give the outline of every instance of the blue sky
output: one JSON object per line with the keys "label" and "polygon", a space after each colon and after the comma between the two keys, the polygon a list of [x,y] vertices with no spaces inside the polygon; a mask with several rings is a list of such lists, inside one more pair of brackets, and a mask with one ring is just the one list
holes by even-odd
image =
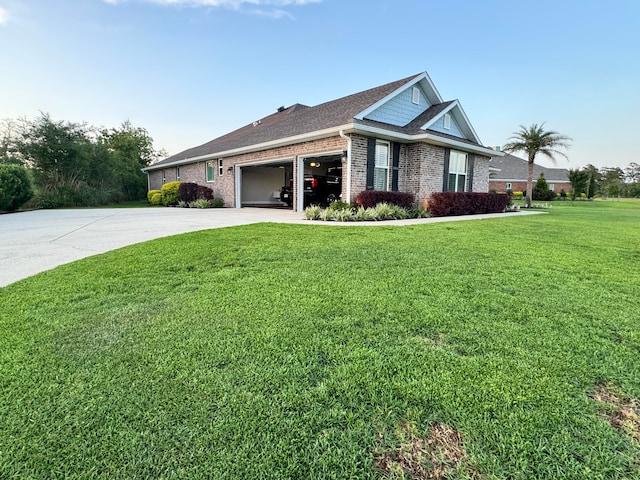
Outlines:
{"label": "blue sky", "polygon": [[[519,125],[546,122],[546,127],[574,138],[568,162],[560,157],[558,167],[574,168],[586,165],[626,167],[631,162],[640,163],[638,140],[640,101],[640,1],[591,1],[399,0],[387,1],[309,0],[0,0],[0,118],[36,117],[42,110],[57,119],[115,128],[127,120],[148,130],[157,146],[173,154],[212,139],[294,103],[313,105],[426,71],[446,100],[458,98],[485,146],[504,144]],[[539,164],[553,166],[541,158]]]}

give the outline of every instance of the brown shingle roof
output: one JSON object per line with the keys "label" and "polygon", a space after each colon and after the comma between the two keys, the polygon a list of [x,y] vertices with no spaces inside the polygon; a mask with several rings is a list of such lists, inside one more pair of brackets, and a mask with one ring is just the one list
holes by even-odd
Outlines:
{"label": "brown shingle roof", "polygon": [[296,104],[280,112],[275,113],[204,144],[178,153],[152,165],[151,169],[157,167],[182,160],[250,146],[280,139],[330,128],[354,122],[354,116],[396,90],[417,76],[416,75],[312,107]]}
{"label": "brown shingle roof", "polygon": [[[510,154],[506,154],[502,157],[492,157],[490,163],[490,167],[494,167],[500,169],[491,180],[500,180],[523,181],[527,181],[528,162],[524,159]],[[544,173],[545,180],[548,182],[569,182],[568,175],[568,170],[559,168],[547,168],[534,163],[534,172],[533,176],[534,182],[539,177],[540,173]]]}

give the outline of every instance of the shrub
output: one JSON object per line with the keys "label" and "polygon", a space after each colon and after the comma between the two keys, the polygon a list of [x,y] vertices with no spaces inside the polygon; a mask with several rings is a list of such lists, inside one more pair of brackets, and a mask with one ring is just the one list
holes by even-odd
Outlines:
{"label": "shrub", "polygon": [[162,197],[162,204],[166,206],[174,205],[178,205],[179,195],[179,187],[182,182],[178,181],[170,182],[163,185],[161,189]]}
{"label": "shrub", "polygon": [[190,204],[191,203],[181,200],[178,201],[178,206],[182,208],[189,208]]}
{"label": "shrub", "polygon": [[209,208],[212,206],[212,202],[210,200],[204,199],[198,199],[189,203],[189,207],[192,208],[198,208],[202,209],[205,208]]}
{"label": "shrub", "polygon": [[519,200],[523,198],[523,196],[524,196],[522,191],[514,191],[513,194],[513,198]]}
{"label": "shrub", "polygon": [[305,219],[310,220],[319,220],[320,218],[320,214],[322,210],[322,208],[316,205],[314,205],[307,207],[304,211],[304,215]]}
{"label": "shrub", "polygon": [[560,193],[560,197],[563,199],[566,199],[567,195],[567,194],[564,189],[561,189]]}
{"label": "shrub", "polygon": [[25,168],[19,165],[5,164],[0,164],[0,210],[13,211],[17,209],[33,197],[33,192],[28,172]]}
{"label": "shrub", "polygon": [[224,201],[222,198],[214,198],[216,199],[210,200],[212,208],[220,208],[224,207],[225,202]]}
{"label": "shrub", "polygon": [[508,194],[469,192],[441,192],[432,195],[430,201],[430,208],[432,216],[463,215],[493,213],[497,213],[504,212],[509,200]]}
{"label": "shrub", "polygon": [[213,197],[213,192],[211,188],[206,186],[198,185],[196,191],[196,199],[198,199],[213,200],[214,196]]}
{"label": "shrub", "polygon": [[319,219],[325,221],[331,221],[335,220],[335,213],[338,212],[333,210],[326,208],[328,209],[323,209],[321,208]]}
{"label": "shrub", "polygon": [[339,211],[342,210],[350,210],[353,208],[352,207],[349,203],[341,201],[342,200],[336,200],[336,201],[329,203],[328,209]]}
{"label": "shrub", "polygon": [[162,205],[162,199],[163,199],[161,191],[157,190],[154,190],[152,195],[149,197],[149,201],[150,205],[154,206],[158,206]]}
{"label": "shrub", "polygon": [[353,216],[353,212],[350,207],[349,208],[335,209],[333,211],[333,217],[335,221],[344,222],[348,222],[353,220],[354,218]]}
{"label": "shrub", "polygon": [[378,220],[375,208],[367,208],[359,207],[355,213],[355,220],[360,221],[374,221]]}
{"label": "shrub", "polygon": [[147,197],[148,203],[153,204],[152,201],[152,196],[153,198],[156,194],[160,194],[161,196],[161,191],[159,190],[149,190],[147,193]]}
{"label": "shrub", "polygon": [[392,205],[396,205],[408,209],[413,207],[415,203],[415,197],[412,193],[406,192],[368,190],[360,192],[356,198],[356,204],[365,208],[375,207],[377,205],[381,203],[386,203]]}
{"label": "shrub", "polygon": [[179,185],[179,193],[178,197],[180,201],[188,203],[195,201],[198,197],[197,196],[197,189],[198,185],[196,183],[188,182],[184,182]]}

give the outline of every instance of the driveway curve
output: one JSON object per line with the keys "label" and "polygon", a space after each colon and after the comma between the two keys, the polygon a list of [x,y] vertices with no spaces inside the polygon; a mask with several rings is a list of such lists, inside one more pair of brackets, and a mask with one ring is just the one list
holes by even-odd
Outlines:
{"label": "driveway curve", "polygon": [[302,215],[288,210],[251,208],[235,209],[128,208],[119,209],[104,209],[41,210],[0,215],[0,287],[66,263],[133,244],[171,235],[208,229],[264,222],[293,223],[304,222]]}
{"label": "driveway curve", "polygon": [[66,263],[133,244],[171,235],[209,229],[266,222],[320,224],[327,226],[338,226],[407,225],[421,223],[491,218],[502,216],[517,216],[539,212],[529,212],[406,220],[396,221],[346,223],[305,221],[301,213],[280,209],[247,208],[197,209],[166,208],[40,210],[0,215],[0,287]]}

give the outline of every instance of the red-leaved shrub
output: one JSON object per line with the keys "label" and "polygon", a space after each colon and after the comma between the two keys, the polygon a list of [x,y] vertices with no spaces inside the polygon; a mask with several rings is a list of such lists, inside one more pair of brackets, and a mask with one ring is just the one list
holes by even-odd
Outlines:
{"label": "red-leaved shrub", "polygon": [[178,192],[179,194],[179,200],[188,203],[196,200],[196,193],[198,185],[195,183],[188,182],[184,182],[180,184]]}
{"label": "red-leaved shrub", "polygon": [[509,199],[508,194],[470,192],[443,192],[432,194],[429,203],[430,212],[434,216],[449,216],[493,213],[500,213],[504,211],[508,203]]}
{"label": "red-leaved shrub", "polygon": [[213,199],[213,192],[211,188],[205,186],[199,185],[197,186],[196,195],[196,199],[200,199],[211,200]]}
{"label": "red-leaved shrub", "polygon": [[357,195],[356,200],[356,204],[364,208],[370,208],[374,207],[378,204],[383,203],[393,204],[406,209],[409,209],[415,206],[415,198],[414,194],[407,192],[388,191],[364,190]]}

